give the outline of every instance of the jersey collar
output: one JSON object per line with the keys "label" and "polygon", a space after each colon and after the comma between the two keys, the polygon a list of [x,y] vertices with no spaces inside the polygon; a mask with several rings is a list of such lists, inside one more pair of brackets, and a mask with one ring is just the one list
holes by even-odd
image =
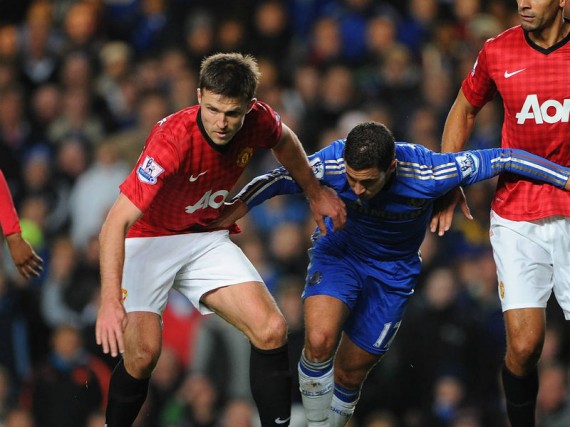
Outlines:
{"label": "jersey collar", "polygon": [[203,125],[201,117],[201,108],[199,108],[197,115],[197,123],[201,133],[204,138],[207,142],[209,146],[219,153],[226,153],[229,149],[233,141],[229,141],[228,144],[222,145],[215,144],[209,136],[206,131]]}
{"label": "jersey collar", "polygon": [[[549,48],[543,48],[534,43],[530,38],[527,31],[523,30],[523,33],[526,40],[530,47],[546,55],[547,55],[555,51],[559,48],[566,44],[570,39],[570,33],[560,41]],[[570,19],[564,18],[565,23],[570,23]]]}

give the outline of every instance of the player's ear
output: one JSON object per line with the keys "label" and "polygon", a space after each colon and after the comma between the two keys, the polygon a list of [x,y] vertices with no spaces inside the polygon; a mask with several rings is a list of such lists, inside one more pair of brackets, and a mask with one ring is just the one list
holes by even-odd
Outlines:
{"label": "player's ear", "polygon": [[395,159],[393,159],[388,169],[388,173],[390,174],[394,172],[396,168],[397,164],[397,160]]}
{"label": "player's ear", "polygon": [[256,98],[252,98],[249,102],[247,107],[247,111],[246,114],[250,112],[254,104],[257,100]]}
{"label": "player's ear", "polygon": [[201,102],[201,100],[202,96],[200,88],[197,88],[197,98],[199,105]]}

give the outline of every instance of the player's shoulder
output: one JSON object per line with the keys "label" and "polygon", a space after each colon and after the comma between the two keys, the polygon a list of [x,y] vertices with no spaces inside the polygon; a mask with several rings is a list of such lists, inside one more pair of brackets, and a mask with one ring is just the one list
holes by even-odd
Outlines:
{"label": "player's shoulder", "polygon": [[483,47],[487,49],[501,48],[505,45],[510,45],[516,42],[524,42],[524,32],[521,26],[519,25],[507,29],[497,35],[486,40]]}
{"label": "player's shoulder", "polygon": [[399,160],[418,160],[423,158],[428,155],[434,152],[422,145],[406,142],[402,142],[398,141],[400,142],[396,142],[396,158]]}
{"label": "player's shoulder", "polygon": [[249,112],[246,116],[246,120],[249,119],[253,119],[263,121],[268,119],[266,118],[272,118],[276,116],[279,120],[279,115],[275,111],[268,103],[262,101],[256,100],[253,104]]}
{"label": "player's shoulder", "polygon": [[322,159],[322,160],[339,162],[343,162],[344,150],[346,139],[339,139],[332,142],[328,145],[318,151],[314,153],[313,157],[318,157]]}
{"label": "player's shoulder", "polygon": [[404,142],[396,142],[396,158],[398,162],[398,168],[409,170],[422,170],[440,166],[454,161],[453,157],[453,153],[444,153],[436,152],[422,145]]}
{"label": "player's shoulder", "polygon": [[259,131],[261,129],[273,130],[281,127],[281,117],[270,105],[262,101],[256,100],[247,114],[246,114],[244,122],[244,130],[255,128]]}
{"label": "player's shoulder", "polygon": [[199,109],[199,105],[195,105],[177,111],[163,118],[156,123],[153,129],[153,133],[160,134],[170,137],[185,136],[190,133],[192,133],[194,129],[197,129],[197,117]]}
{"label": "player's shoulder", "polygon": [[330,182],[336,176],[340,177],[344,176],[345,166],[343,157],[344,153],[345,139],[341,139],[335,141],[318,151],[309,156],[310,165],[315,175],[318,179],[324,179]]}

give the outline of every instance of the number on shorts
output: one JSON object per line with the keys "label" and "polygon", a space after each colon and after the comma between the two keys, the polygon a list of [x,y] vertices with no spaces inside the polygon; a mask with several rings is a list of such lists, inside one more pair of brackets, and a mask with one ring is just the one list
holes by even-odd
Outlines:
{"label": "number on shorts", "polygon": [[398,321],[394,326],[391,322],[385,323],[381,333],[376,341],[373,345],[376,348],[378,348],[386,352],[390,347],[392,343],[401,324],[401,321]]}

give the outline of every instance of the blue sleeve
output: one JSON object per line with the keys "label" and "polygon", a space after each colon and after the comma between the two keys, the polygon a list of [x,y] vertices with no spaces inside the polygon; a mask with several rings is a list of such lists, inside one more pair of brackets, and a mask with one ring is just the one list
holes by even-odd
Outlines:
{"label": "blue sleeve", "polygon": [[[263,175],[258,176],[248,183],[239,193],[236,197],[245,202],[250,209],[277,195],[302,193],[302,189],[290,175],[284,167],[279,167]],[[344,164],[341,157],[344,145],[344,141],[335,141],[334,143],[308,157],[310,165],[315,176],[324,184],[334,187],[335,182],[331,182],[330,178],[336,175],[328,172],[329,169],[337,168],[336,177],[338,174],[339,165],[339,160]]]}
{"label": "blue sleeve", "polygon": [[284,167],[280,167],[262,175],[258,176],[248,183],[239,193],[236,197],[240,199],[246,203],[249,209],[277,195],[286,194],[293,194],[302,192],[302,189],[290,175]]}
{"label": "blue sleeve", "polygon": [[559,165],[549,161],[544,158],[519,149],[503,148],[505,149],[490,149],[459,152],[454,154],[461,179],[461,185],[469,185],[495,176],[505,172],[513,173],[531,179],[548,183],[559,188],[564,188],[570,174],[570,168]]}

